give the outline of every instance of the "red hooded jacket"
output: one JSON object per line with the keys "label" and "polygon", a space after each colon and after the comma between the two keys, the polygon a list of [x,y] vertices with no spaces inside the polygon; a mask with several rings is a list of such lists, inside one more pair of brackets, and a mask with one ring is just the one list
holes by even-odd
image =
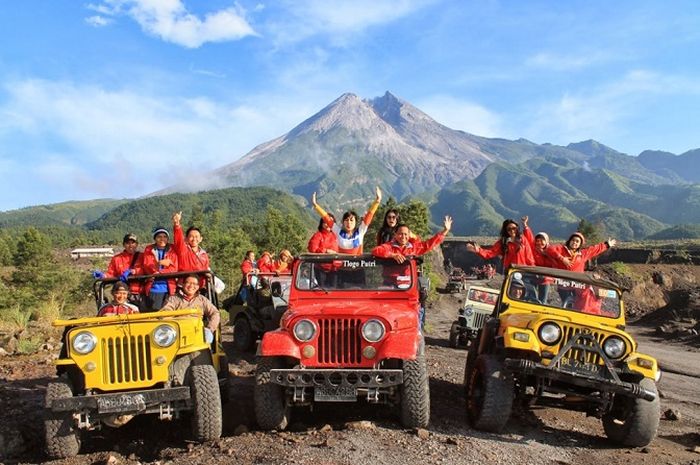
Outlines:
{"label": "red hooded jacket", "polygon": [[500,239],[493,244],[490,249],[479,248],[476,253],[483,258],[487,260],[500,255],[502,259],[504,272],[509,268],[511,264],[528,265],[534,265],[535,261],[530,243],[526,239],[522,238],[518,241],[510,241],[506,243],[506,249],[504,252],[502,242]]}
{"label": "red hooded jacket", "polygon": [[[586,262],[608,250],[609,246],[605,243],[600,243],[596,245],[575,251],[570,250],[565,244],[558,244],[550,247],[554,256],[557,257],[557,263],[556,268],[565,269],[578,272],[584,272]],[[571,262],[571,266],[567,267],[561,260],[564,258],[568,258]]]}
{"label": "red hooded jacket", "polygon": [[[104,277],[113,278],[118,278],[128,269],[136,270],[142,257],[142,252],[137,252],[134,254],[130,254],[124,251],[112,257]],[[137,281],[128,281],[130,294],[140,294],[142,287],[141,283]],[[136,254],[136,260],[133,259]]]}
{"label": "red hooded jacket", "polygon": [[442,231],[436,234],[428,240],[424,241],[407,242],[407,244],[402,246],[398,244],[395,240],[383,244],[376,247],[372,250],[372,254],[377,257],[384,258],[388,258],[397,253],[405,256],[409,255],[418,256],[425,254],[444,241],[445,235]]}
{"label": "red hooded jacket", "polygon": [[[153,243],[145,247],[140,261],[140,265],[138,270],[138,274],[153,274],[178,272],[178,257],[171,245],[166,246],[166,250],[164,258],[171,260],[171,265],[167,267],[161,267],[158,262],[158,258],[157,251]],[[176,280],[172,278],[167,280],[168,291],[169,295],[174,295],[176,288]],[[144,294],[149,296],[153,281],[146,281],[144,288]]]}
{"label": "red hooded jacket", "polygon": [[307,248],[310,253],[326,253],[327,250],[331,250],[338,251],[338,245],[337,234],[331,230],[324,230],[322,231],[318,231],[312,235],[311,239],[309,240]]}
{"label": "red hooded jacket", "polygon": [[178,258],[178,271],[192,271],[209,270],[210,266],[210,261],[207,252],[200,247],[198,251],[196,252],[186,243],[183,231],[180,225],[174,225],[173,231],[174,237],[174,241],[172,247]]}

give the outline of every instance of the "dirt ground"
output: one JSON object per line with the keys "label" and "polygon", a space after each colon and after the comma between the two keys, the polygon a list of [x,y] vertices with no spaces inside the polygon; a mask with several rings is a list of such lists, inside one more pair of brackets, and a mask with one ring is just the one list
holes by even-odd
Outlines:
{"label": "dirt ground", "polygon": [[[617,448],[605,439],[600,421],[578,413],[552,409],[539,409],[529,413],[512,416],[503,434],[488,434],[471,429],[467,423],[462,383],[466,350],[448,348],[447,337],[459,304],[459,294],[443,294],[429,307],[426,336],[431,398],[431,421],[427,430],[403,430],[392,410],[360,404],[324,404],[313,411],[296,411],[288,432],[268,433],[256,431],[252,408],[254,354],[236,352],[232,345],[230,331],[225,337],[232,381],[231,400],[224,408],[224,436],[216,443],[200,445],[187,441],[189,426],[183,419],[166,424],[149,417],[138,417],[120,429],[107,428],[90,433],[84,438],[81,456],[57,462],[63,464],[209,464],[218,462],[239,464],[349,464],[366,463],[396,465],[408,463],[468,464],[477,462],[511,464],[574,464],[580,465],[608,463],[663,464],[700,464],[700,350],[686,328],[695,328],[693,321],[682,323],[680,332],[657,330],[664,322],[692,318],[694,314],[658,300],[681,288],[698,288],[694,277],[697,270],[657,269],[638,270],[637,280],[647,289],[629,303],[641,321],[628,327],[638,338],[640,349],[657,357],[664,373],[659,384],[662,418],[657,438],[647,448]],[[33,356],[6,356],[0,359],[0,408],[4,413],[0,428],[0,451],[5,451],[4,463],[42,463],[42,412],[44,391],[54,372],[55,351],[45,351]],[[653,271],[665,274],[665,285],[648,285]]]}

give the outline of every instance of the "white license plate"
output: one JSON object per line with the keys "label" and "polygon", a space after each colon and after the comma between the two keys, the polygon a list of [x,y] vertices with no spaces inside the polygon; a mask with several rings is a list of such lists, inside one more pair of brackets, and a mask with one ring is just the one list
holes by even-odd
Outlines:
{"label": "white license plate", "polygon": [[353,402],[357,401],[357,391],[356,387],[344,386],[333,387],[324,386],[314,388],[314,400],[320,402]]}

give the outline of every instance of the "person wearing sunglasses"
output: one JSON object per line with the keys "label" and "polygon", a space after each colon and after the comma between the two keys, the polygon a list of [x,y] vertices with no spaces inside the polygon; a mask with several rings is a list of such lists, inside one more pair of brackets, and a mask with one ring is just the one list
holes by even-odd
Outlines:
{"label": "person wearing sunglasses", "polygon": [[505,219],[502,225],[499,238],[490,248],[486,249],[482,248],[477,244],[473,242],[468,242],[466,246],[468,251],[475,253],[487,260],[491,259],[498,256],[502,259],[504,274],[512,264],[529,265],[534,265],[535,263],[533,252],[529,242],[524,238],[516,221],[512,219]]}

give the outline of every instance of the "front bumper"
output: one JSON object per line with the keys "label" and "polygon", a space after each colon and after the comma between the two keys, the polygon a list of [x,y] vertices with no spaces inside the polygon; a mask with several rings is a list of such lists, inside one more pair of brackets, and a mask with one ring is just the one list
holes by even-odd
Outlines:
{"label": "front bumper", "polygon": [[598,373],[586,373],[579,370],[568,369],[561,366],[547,366],[530,360],[520,359],[506,358],[504,362],[505,368],[512,372],[527,375],[534,375],[542,378],[559,381],[578,386],[592,388],[602,391],[617,393],[643,399],[648,401],[652,401],[656,399],[656,393],[644,389],[637,384],[605,377],[606,367],[602,366]]}
{"label": "front bumper", "polygon": [[191,398],[189,386],[167,388],[104,394],[71,397],[54,399],[47,404],[46,408],[56,412],[67,412],[88,411],[100,414],[128,414],[145,413],[165,402],[186,401]]}
{"label": "front bumper", "polygon": [[335,387],[342,386],[360,388],[379,388],[403,385],[403,371],[399,369],[279,369],[272,369],[271,374],[271,382],[287,387]]}

